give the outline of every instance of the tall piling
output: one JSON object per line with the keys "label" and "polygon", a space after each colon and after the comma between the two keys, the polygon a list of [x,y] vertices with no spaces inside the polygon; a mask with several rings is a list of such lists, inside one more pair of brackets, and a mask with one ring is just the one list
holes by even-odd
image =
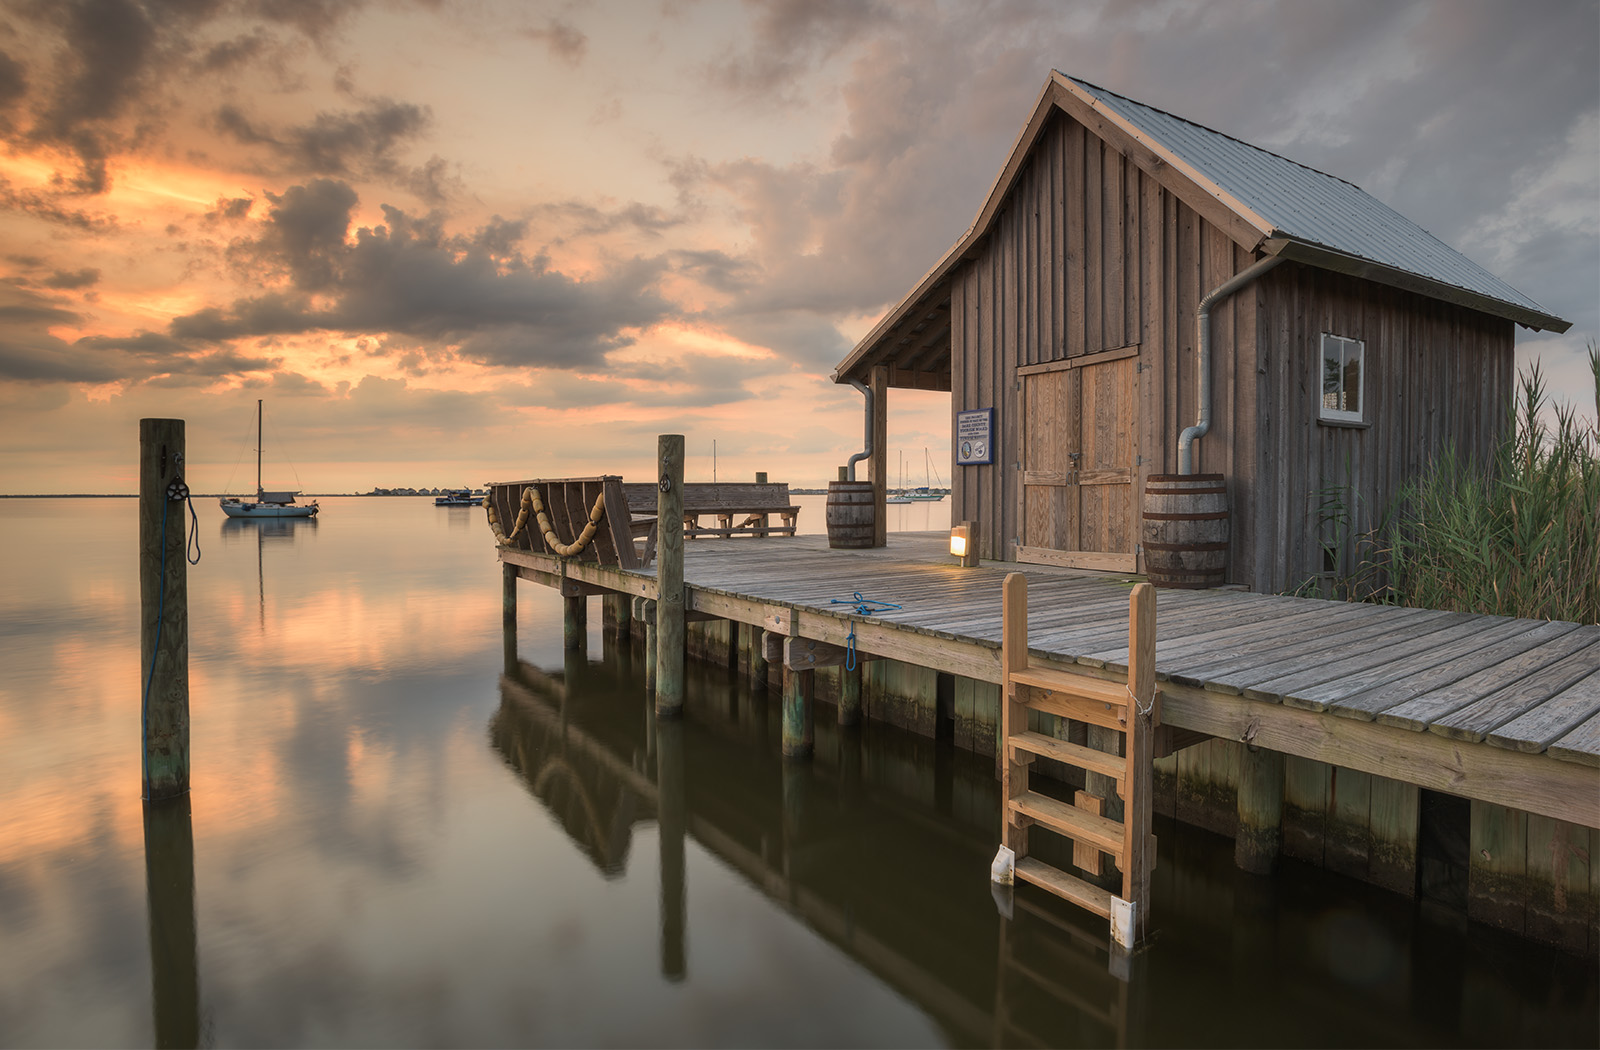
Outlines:
{"label": "tall piling", "polygon": [[187,614],[186,506],[182,499],[169,499],[169,486],[184,484],[185,424],[181,419],[145,418],[140,420],[140,480],[139,521],[141,612],[141,688],[142,788],[145,799],[156,800],[184,795],[189,789],[189,704]]}
{"label": "tall piling", "polygon": [[814,751],[813,671],[793,669],[785,665],[783,672],[782,735],[781,744],[783,756],[794,758],[809,758]]}
{"label": "tall piling", "polygon": [[683,487],[685,438],[681,435],[661,435],[658,439],[657,566],[656,643],[657,647],[655,704],[658,717],[675,717],[680,715],[684,697],[685,633],[683,506]]}

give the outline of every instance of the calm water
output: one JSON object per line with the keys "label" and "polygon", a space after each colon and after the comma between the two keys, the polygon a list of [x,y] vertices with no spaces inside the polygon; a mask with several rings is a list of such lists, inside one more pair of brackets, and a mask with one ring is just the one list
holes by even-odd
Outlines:
{"label": "calm water", "polygon": [[[190,804],[146,814],[139,798],[136,501],[0,500],[5,573],[0,610],[0,1045],[995,1045],[1597,1045],[1594,965],[1495,935],[1373,889],[1291,864],[1276,881],[1236,873],[1228,841],[1161,824],[1153,947],[1133,959],[1126,983],[1108,972],[1104,927],[1022,887],[1005,922],[986,882],[999,811],[992,762],[877,727],[841,735],[819,718],[816,762],[787,767],[779,757],[777,707],[714,672],[696,671],[686,721],[658,728],[647,714],[637,659],[602,644],[598,601],[585,658],[561,653],[558,600],[525,583],[515,657],[508,660],[500,627],[498,570],[481,511],[438,509],[422,499],[328,499],[320,521],[227,523],[211,500],[198,504],[204,559],[190,571],[193,782]],[[900,507],[899,528],[942,527],[948,507]],[[821,526],[821,497],[808,497],[804,524]]]}

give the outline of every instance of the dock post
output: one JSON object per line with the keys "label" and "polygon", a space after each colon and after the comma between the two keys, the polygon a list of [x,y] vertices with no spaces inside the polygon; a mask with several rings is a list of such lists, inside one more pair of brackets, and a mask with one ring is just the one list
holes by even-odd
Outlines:
{"label": "dock post", "polygon": [[874,531],[872,546],[876,548],[886,546],[887,526],[886,502],[887,492],[887,432],[889,368],[880,364],[869,371],[869,387],[871,396],[873,431],[869,475],[873,485]]}
{"label": "dock post", "polygon": [[183,483],[185,460],[185,421],[180,419],[145,418],[140,420],[140,476],[139,531],[141,610],[142,784],[144,798],[151,801],[184,795],[189,789],[189,701],[187,615],[186,505],[169,497],[169,485]]}
{"label": "dock post", "polygon": [[658,717],[675,717],[680,714],[684,698],[685,632],[683,509],[684,435],[660,435],[658,439],[658,464],[659,474],[657,515],[658,545],[657,549],[656,660],[655,706]]}
{"label": "dock post", "polygon": [[840,696],[837,714],[838,725],[847,727],[860,725],[862,710],[862,668],[859,658],[853,668],[840,666]]}
{"label": "dock post", "polygon": [[646,695],[654,699],[657,677],[657,644],[656,601],[640,597],[636,599],[637,607],[637,618],[644,624],[644,654]]}
{"label": "dock post", "polygon": [[567,650],[585,649],[587,642],[587,598],[583,594],[563,597],[563,647]]}
{"label": "dock post", "polygon": [[630,595],[613,592],[605,595],[603,599],[603,625],[606,631],[614,635],[620,643],[629,640],[631,629]]}
{"label": "dock post", "polygon": [[1137,583],[1130,594],[1128,688],[1133,701],[1125,740],[1128,780],[1123,818],[1127,864],[1123,879],[1124,899],[1133,904],[1132,937],[1125,947],[1132,948],[1146,938],[1150,926],[1151,882],[1155,858],[1155,838],[1150,831],[1152,820],[1152,767],[1154,756],[1154,726],[1157,722],[1155,661],[1157,596],[1153,585]]}
{"label": "dock post", "polygon": [[1284,794],[1284,758],[1281,752],[1247,746],[1241,751],[1237,796],[1238,825],[1235,838],[1235,864],[1242,870],[1257,874],[1270,874],[1276,863],[1281,848],[1281,824]]}
{"label": "dock post", "polygon": [[763,692],[767,691],[769,671],[765,641],[767,632],[761,628],[752,625],[749,667],[752,690],[759,688]]}
{"label": "dock post", "polygon": [[814,672],[810,670],[796,670],[785,665],[783,672],[784,689],[783,696],[782,752],[786,757],[799,758],[810,757],[814,749],[813,682]]}

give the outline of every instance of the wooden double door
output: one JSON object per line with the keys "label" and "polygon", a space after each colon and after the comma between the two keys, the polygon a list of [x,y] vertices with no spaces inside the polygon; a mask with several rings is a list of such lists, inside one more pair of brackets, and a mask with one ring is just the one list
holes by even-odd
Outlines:
{"label": "wooden double door", "polygon": [[1136,571],[1139,528],[1137,417],[1139,358],[1136,346],[1020,369],[1021,497],[1019,561],[1128,572]]}

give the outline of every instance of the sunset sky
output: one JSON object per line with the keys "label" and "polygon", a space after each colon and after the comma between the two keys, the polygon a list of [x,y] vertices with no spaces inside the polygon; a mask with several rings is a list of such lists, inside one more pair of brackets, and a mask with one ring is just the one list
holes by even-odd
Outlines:
{"label": "sunset sky", "polygon": [[[252,489],[255,399],[267,400],[267,485],[328,492],[603,473],[650,477],[657,433],[687,435],[689,480],[727,479],[763,470],[794,484],[820,484],[861,444],[861,396],[826,379],[852,345],[970,223],[1052,67],[1353,181],[1574,325],[1564,336],[1518,330],[1518,363],[1539,359],[1556,394],[1594,414],[1584,347],[1600,333],[1600,6],[1595,3],[1131,3],[571,2],[261,0],[0,0],[0,492],[133,492],[140,416],[187,419],[191,483],[197,491]],[[949,395],[892,392],[890,441],[920,484],[925,446],[947,480]]]}

